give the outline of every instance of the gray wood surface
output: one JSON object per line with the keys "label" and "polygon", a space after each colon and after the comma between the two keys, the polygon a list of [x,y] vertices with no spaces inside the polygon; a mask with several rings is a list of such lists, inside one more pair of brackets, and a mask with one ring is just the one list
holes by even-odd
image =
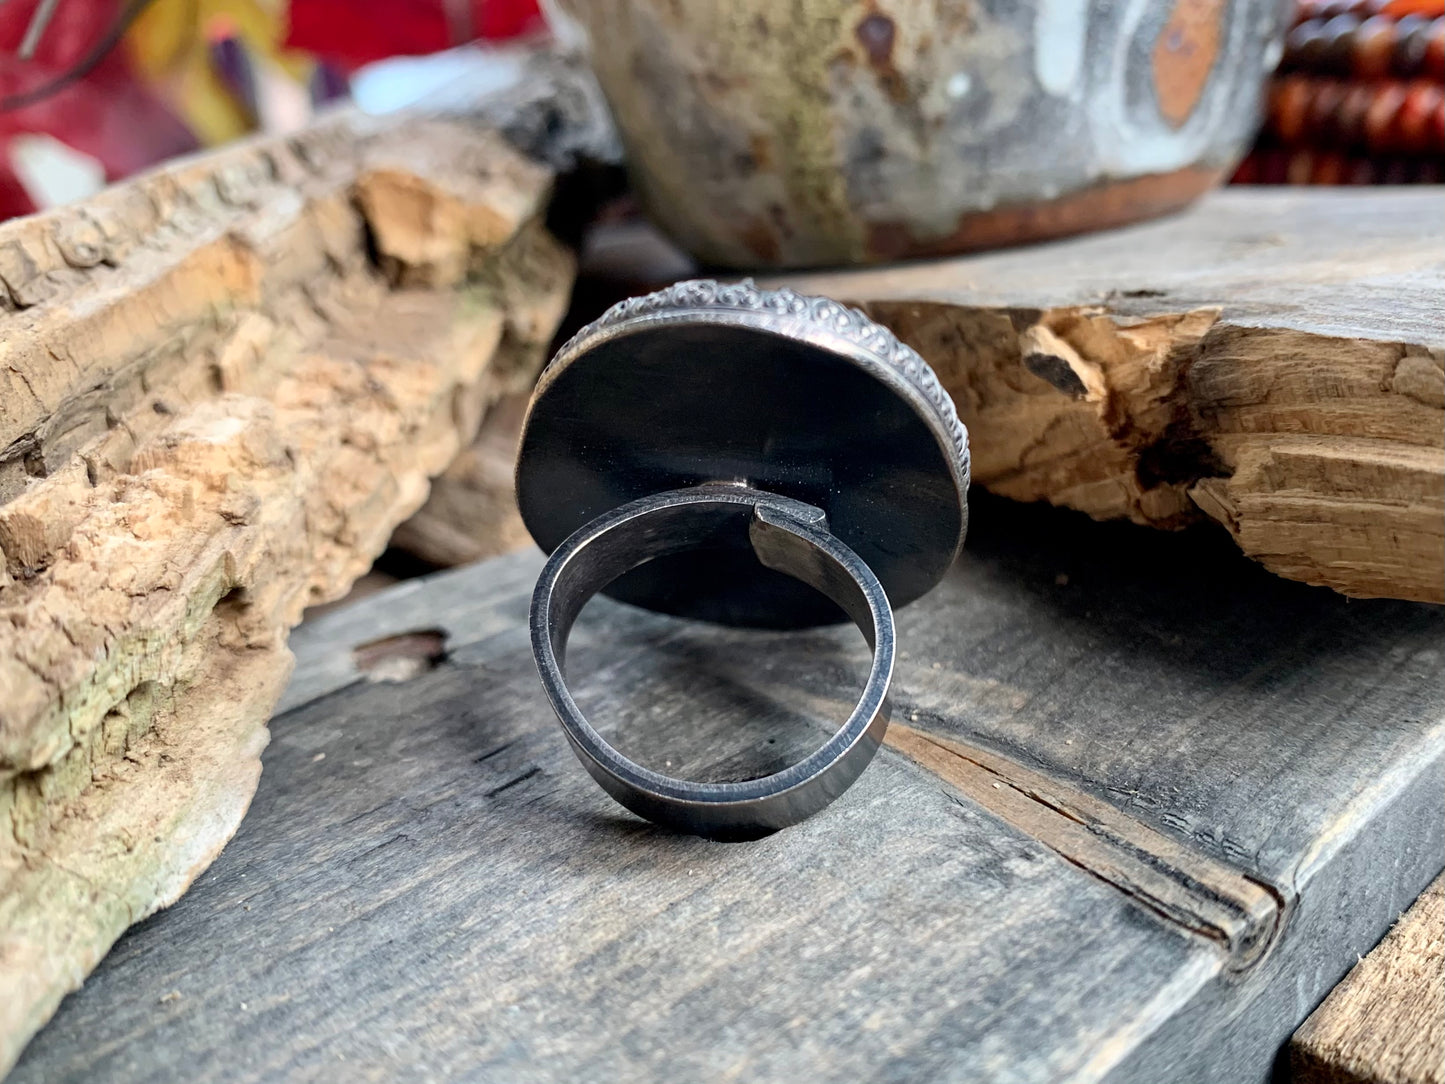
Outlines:
{"label": "gray wood surface", "polygon": [[1095,304],[1126,318],[1219,307],[1222,325],[1295,329],[1313,334],[1442,346],[1440,300],[1445,287],[1445,242],[1436,224],[1445,218],[1445,185],[1404,189],[1227,187],[1212,193],[1180,215],[1040,246],[1021,246],[964,257],[858,270],[778,276],[777,281],[803,290],[858,301],[955,302],[1027,311],[1055,307]]}
{"label": "gray wood surface", "polygon": [[[1269,576],[1218,539],[1097,524],[1065,512],[979,500],[966,553],[938,591],[899,614],[901,661],[890,744],[852,790],[815,819],[754,844],[717,844],[666,834],[630,817],[590,783],[566,746],[535,681],[524,620],[539,557],[525,553],[393,588],[303,626],[294,639],[299,664],[251,813],[230,847],[181,902],[131,931],[29,1048],[11,1080],[705,1080],[1242,1082],[1268,1079],[1288,1034],[1445,864],[1445,611],[1413,603],[1355,601]],[[568,660],[581,702],[627,751],[667,770],[734,779],[795,755],[844,714],[867,653],[853,629],[761,635],[693,625],[598,601],[584,613]],[[354,648],[390,635],[440,629],[449,654],[402,684],[360,681]],[[406,658],[376,667],[375,647],[360,654],[373,673],[405,673]],[[426,654],[426,635],[398,642]]]}

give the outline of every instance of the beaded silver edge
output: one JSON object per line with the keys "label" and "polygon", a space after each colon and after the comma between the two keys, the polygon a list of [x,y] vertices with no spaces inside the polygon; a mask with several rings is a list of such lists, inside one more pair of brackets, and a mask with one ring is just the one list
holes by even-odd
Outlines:
{"label": "beaded silver edge", "polygon": [[661,290],[619,302],[594,321],[581,328],[558,350],[542,375],[579,353],[593,337],[606,337],[634,321],[675,313],[732,312],[792,319],[817,328],[840,339],[903,378],[935,409],[962,468],[962,482],[966,492],[971,469],[966,428],[958,417],[954,403],[942,387],[931,367],[910,347],[860,311],[828,298],[800,294],[788,288],[761,289],[750,278],[731,285],[701,278],[680,282]]}

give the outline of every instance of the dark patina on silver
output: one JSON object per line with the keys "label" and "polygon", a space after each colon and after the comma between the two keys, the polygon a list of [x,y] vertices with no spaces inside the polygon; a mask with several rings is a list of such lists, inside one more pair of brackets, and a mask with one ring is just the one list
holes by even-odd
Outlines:
{"label": "dark patina on silver", "polygon": [[[863,314],[832,300],[699,279],[620,303],[566,342],[543,373],[528,409],[515,481],[521,513],[536,542],[551,555],[538,581],[531,609],[531,640],[545,691],[586,770],[619,802],[655,823],[713,838],[753,838],[798,822],[835,800],[869,763],[886,730],[895,645],[892,611],[931,590],[957,555],[966,533],[969,468],[966,431],[931,369],[916,353]],[[810,756],[780,772],[739,783],[700,783],[666,777],[620,755],[587,721],[568,692],[563,673],[567,637],[582,606],[598,592],[661,612],[740,626],[797,629],[851,618],[873,647],[873,662],[860,702],[842,728]]]}

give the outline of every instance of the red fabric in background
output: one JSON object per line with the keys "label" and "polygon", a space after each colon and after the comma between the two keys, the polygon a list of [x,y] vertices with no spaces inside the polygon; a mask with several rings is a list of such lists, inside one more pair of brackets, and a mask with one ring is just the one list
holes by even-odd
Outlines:
{"label": "red fabric in background", "polygon": [[[446,0],[291,0],[286,46],[311,52],[349,70],[389,56],[428,54],[461,44],[448,17]],[[535,0],[462,0],[473,36],[489,40],[503,40],[543,30],[544,24]]]}
{"label": "red fabric in background", "polygon": [[[33,104],[0,111],[0,219],[36,210],[13,168],[9,142],[18,133],[45,133],[100,162],[111,181],[197,148],[198,142],[182,121],[149,89],[134,78],[123,46],[116,46],[83,78]],[[503,40],[544,30],[536,0],[459,0],[462,18],[449,20],[449,0],[291,0],[286,45],[315,55],[346,71],[393,55],[422,55],[461,44],[467,28],[474,37]],[[126,0],[60,0],[30,61],[19,60],[18,49],[41,0],[0,0],[0,98],[11,98],[39,88],[75,67],[104,39],[127,7]]]}
{"label": "red fabric in background", "polygon": [[[0,112],[0,218],[29,213],[36,209],[11,167],[9,142],[17,133],[47,133],[62,143],[99,160],[109,181],[117,179],[170,157],[196,149],[197,141],[189,130],[159,99],[133,78],[123,48],[112,49],[87,76],[36,103]],[[10,0],[0,5],[0,98],[10,98],[42,87],[80,62],[114,25],[122,9],[121,0],[60,0],[31,61],[20,60],[17,51],[40,0]]]}

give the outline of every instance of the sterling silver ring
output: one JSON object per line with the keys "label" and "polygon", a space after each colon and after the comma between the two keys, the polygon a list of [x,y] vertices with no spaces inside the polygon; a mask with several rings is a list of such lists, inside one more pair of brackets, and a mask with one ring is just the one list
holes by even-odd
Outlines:
{"label": "sterling silver ring", "polygon": [[[565,344],[544,372],[530,404],[516,468],[518,505],[535,540],[550,554],[533,594],[530,638],[546,695],[583,766],[613,798],[642,817],[677,830],[718,839],[752,839],[808,818],[839,797],[863,772],[886,733],[895,648],[893,610],[932,589],[958,554],[967,528],[968,436],[931,369],[888,331],[838,302],[753,286],[694,280],[617,306]],[[731,625],[796,629],[851,618],[874,650],[862,696],[844,725],[813,753],[782,771],[738,782],[706,783],[673,778],[643,767],[619,753],[582,714],[565,683],[567,637],[584,604],[597,593],[663,612]]]}
{"label": "sterling silver ring", "polygon": [[[872,758],[885,733],[889,715],[888,694],[894,663],[895,638],[892,612],[880,581],[859,557],[826,531],[825,516],[816,508],[742,486],[719,485],[671,491],[635,500],[579,529],[553,553],[536,584],[531,613],[531,638],[544,688],[572,746],[593,778],[621,804],[649,820],[679,830],[718,839],[754,839],[812,816],[848,788]],[[746,540],[760,564],[802,581],[834,601],[857,625],[873,650],[873,660],[860,700],[843,727],[812,755],[776,774],[743,782],[703,783],[671,778],[636,764],[609,745],[586,719],[567,690],[564,675],[566,641],[576,617],[589,599],[624,573],[653,558],[685,550],[727,532]]]}

